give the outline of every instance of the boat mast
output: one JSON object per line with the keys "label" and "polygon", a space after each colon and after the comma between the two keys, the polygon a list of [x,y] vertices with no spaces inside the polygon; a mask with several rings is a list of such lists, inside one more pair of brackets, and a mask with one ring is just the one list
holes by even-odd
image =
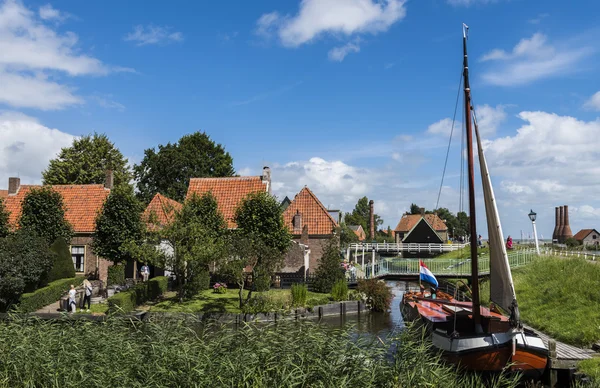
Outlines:
{"label": "boat mast", "polygon": [[469,210],[471,261],[471,275],[473,318],[476,331],[481,331],[480,301],[479,296],[478,262],[476,222],[474,174],[473,140],[471,118],[471,98],[468,71],[467,40],[467,36],[468,26],[463,23],[463,36],[464,68],[463,72],[464,82],[464,100],[467,141],[468,172],[469,188]]}

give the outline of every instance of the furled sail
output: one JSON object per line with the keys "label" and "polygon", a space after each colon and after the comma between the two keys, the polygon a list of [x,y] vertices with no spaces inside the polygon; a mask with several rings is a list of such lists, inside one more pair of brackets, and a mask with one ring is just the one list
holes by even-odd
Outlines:
{"label": "furled sail", "polygon": [[476,119],[474,119],[479,161],[480,166],[488,231],[490,259],[490,296],[492,301],[506,311],[510,311],[514,313],[517,321],[519,320],[513,281],[505,245],[499,216],[491,180],[483,150],[480,136]]}

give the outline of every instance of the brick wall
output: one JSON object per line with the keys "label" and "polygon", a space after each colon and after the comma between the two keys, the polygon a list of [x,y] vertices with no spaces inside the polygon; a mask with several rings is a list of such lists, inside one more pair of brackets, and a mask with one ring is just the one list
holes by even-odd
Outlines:
{"label": "brick wall", "polygon": [[[297,235],[292,239],[297,243],[307,244],[311,252],[309,262],[309,271],[313,274],[318,266],[319,261],[323,254],[324,248],[331,236],[310,236],[307,238],[302,239],[301,236]],[[297,244],[293,244],[285,257],[284,266],[280,272],[298,272],[304,265],[304,259],[302,250]]]}
{"label": "brick wall", "polygon": [[77,235],[72,238],[71,242],[71,246],[85,246],[84,272],[77,272],[78,275],[98,275],[99,279],[105,282],[107,281],[108,271],[108,267],[113,263],[103,258],[101,258],[95,255],[91,247],[92,239],[91,235],[87,234],[88,235]]}

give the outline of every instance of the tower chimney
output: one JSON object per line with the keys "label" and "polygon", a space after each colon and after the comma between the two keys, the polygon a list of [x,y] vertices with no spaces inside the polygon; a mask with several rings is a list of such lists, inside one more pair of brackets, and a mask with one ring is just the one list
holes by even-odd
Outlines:
{"label": "tower chimney", "polygon": [[271,194],[272,191],[271,186],[271,170],[268,166],[264,166],[263,169],[263,175],[261,176],[261,180],[266,184],[266,188],[268,193]]}
{"label": "tower chimney", "polygon": [[114,175],[112,170],[107,170],[106,173],[105,177],[105,181],[104,188],[110,190],[112,190],[114,187]]}
{"label": "tower chimney", "polygon": [[298,209],[297,212],[294,216],[293,219],[293,228],[294,234],[298,234],[302,233],[303,228],[302,221],[302,215]]}
{"label": "tower chimney", "polygon": [[573,237],[569,222],[568,205],[564,205],[564,220],[562,234],[563,241],[567,241],[565,240]]}
{"label": "tower chimney", "polygon": [[18,193],[20,186],[20,178],[18,177],[9,177],[8,194],[9,195],[15,195]]}
{"label": "tower chimney", "polygon": [[372,200],[369,201],[370,211],[370,216],[369,220],[370,224],[370,237],[371,241],[373,241],[375,237],[375,233],[374,216],[374,201]]}
{"label": "tower chimney", "polygon": [[558,232],[559,234],[560,224],[559,226],[560,218],[559,211],[559,207],[555,207],[555,226],[552,237],[553,241],[559,239]]}
{"label": "tower chimney", "polygon": [[564,225],[564,210],[563,206],[560,206],[559,209],[559,225],[558,236],[559,243],[563,243],[564,241],[563,235]]}

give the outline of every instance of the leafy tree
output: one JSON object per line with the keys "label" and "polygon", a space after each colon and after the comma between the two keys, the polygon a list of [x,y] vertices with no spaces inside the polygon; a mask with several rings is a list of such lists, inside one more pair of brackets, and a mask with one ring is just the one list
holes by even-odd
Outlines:
{"label": "leafy tree", "polygon": [[333,286],[337,281],[345,279],[345,275],[341,267],[341,260],[338,242],[336,238],[332,236],[324,247],[323,254],[319,261],[319,264],[315,272],[315,280],[312,286],[319,292],[327,293],[330,292]]}
{"label": "leafy tree", "polygon": [[36,188],[29,191],[23,200],[21,217],[19,223],[20,227],[29,231],[45,239],[48,244],[52,244],[56,239],[62,238],[70,242],[73,232],[71,226],[65,218],[65,209],[63,199],[60,193],[47,186]]}
{"label": "leafy tree", "polygon": [[[346,213],[344,218],[344,222],[348,225],[361,225],[368,237],[370,229],[370,211],[369,200],[366,196],[359,199],[352,213]],[[374,215],[375,230],[377,230],[379,225],[383,225],[383,221],[379,215],[375,214]]]}
{"label": "leafy tree", "polygon": [[177,201],[184,201],[191,177],[220,177],[233,176],[235,172],[232,158],[229,153],[225,151],[222,145],[214,143],[206,133],[202,132],[195,133],[183,136],[176,144],[158,145],[158,152],[153,148],[145,150],[145,156],[140,164],[134,166],[134,175],[137,182],[138,196],[143,202],[148,203],[157,191]]}
{"label": "leafy tree", "polygon": [[40,285],[43,275],[49,271],[52,266],[53,258],[45,239],[38,236],[30,230],[20,229],[16,233],[12,234],[7,237],[0,239],[0,310],[5,311],[13,304],[17,302],[23,293],[33,291]]}
{"label": "leafy tree", "polygon": [[346,246],[349,244],[358,242],[359,240],[358,236],[356,235],[352,229],[348,227],[348,226],[345,222],[341,222],[339,230],[340,230],[340,242],[341,246]]}
{"label": "leafy tree", "polygon": [[195,195],[185,202],[180,212],[176,213],[175,221],[162,232],[163,236],[173,248],[174,255],[162,255],[160,265],[173,271],[178,281],[178,294],[181,301],[185,297],[192,297],[200,290],[208,288],[210,280],[209,270],[210,266],[222,263],[226,256],[226,242],[224,238],[226,231],[226,223],[218,208],[217,201],[211,192],[200,196]]}
{"label": "leafy tree", "polygon": [[117,263],[129,260],[133,258],[130,246],[132,243],[138,245],[142,242],[144,227],[141,217],[141,207],[134,195],[132,187],[127,186],[119,186],[111,192],[96,219],[96,227],[93,236],[93,240],[92,247],[95,254]]}
{"label": "leafy tree", "polygon": [[4,205],[2,198],[0,198],[0,238],[6,237],[10,232],[9,221],[9,214]]}
{"label": "leafy tree", "polygon": [[69,184],[100,184],[105,183],[106,171],[111,169],[114,173],[115,185],[128,184],[131,179],[132,175],[128,167],[128,161],[109,139],[105,134],[94,133],[93,135],[88,135],[75,139],[70,147],[63,148],[57,158],[51,160],[47,169],[42,173],[44,184],[50,185]]}
{"label": "leafy tree", "polygon": [[50,247],[50,251],[54,254],[53,263],[52,267],[47,277],[47,281],[50,282],[61,279],[75,277],[75,271],[68,243],[64,239],[59,237]]}
{"label": "leafy tree", "polygon": [[421,214],[421,209],[417,204],[413,203],[411,203],[410,210],[410,214],[413,215]]}

